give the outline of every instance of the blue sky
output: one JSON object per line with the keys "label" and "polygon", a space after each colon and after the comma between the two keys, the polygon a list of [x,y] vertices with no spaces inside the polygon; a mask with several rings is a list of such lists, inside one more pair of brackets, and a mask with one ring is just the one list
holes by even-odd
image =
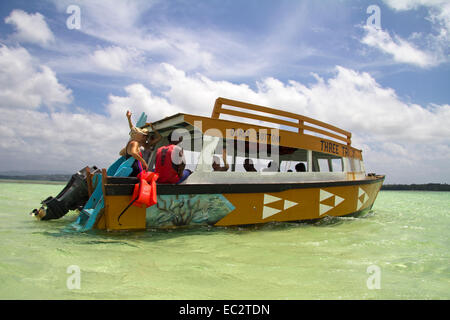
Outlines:
{"label": "blue sky", "polygon": [[[129,107],[136,117],[145,110],[153,121],[179,111],[208,115],[216,97],[222,96],[280,108],[320,119],[353,132],[354,145],[363,150],[367,171],[387,174],[387,183],[450,182],[450,132],[447,127],[450,120],[449,59],[450,27],[450,3],[442,0],[328,1],[214,1],[80,1],[2,1],[0,5],[0,107],[4,115],[0,123],[0,160],[3,170],[31,170],[72,172],[89,163],[107,167],[127,138],[125,111]],[[65,23],[70,16],[66,11],[71,4],[80,8],[80,29],[69,29]],[[369,27],[367,8],[372,5],[379,7],[380,25]]]}

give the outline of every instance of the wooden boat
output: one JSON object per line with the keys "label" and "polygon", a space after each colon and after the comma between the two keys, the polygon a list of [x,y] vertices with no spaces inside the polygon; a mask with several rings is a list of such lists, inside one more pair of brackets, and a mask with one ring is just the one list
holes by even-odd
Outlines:
{"label": "wooden boat", "polygon": [[[211,117],[206,117],[180,113],[155,122],[154,127],[164,137],[148,156],[149,169],[154,166],[157,147],[168,144],[167,135],[176,128],[184,137],[182,146],[193,173],[181,184],[157,184],[157,204],[147,208],[131,206],[123,213],[132,200],[132,194],[138,178],[109,176],[104,168],[101,183],[104,205],[93,226],[98,229],[115,230],[130,230],[206,224],[216,226],[228,226],[256,224],[278,221],[298,221],[319,219],[328,216],[344,216],[364,213],[371,209],[386,176],[365,173],[362,151],[351,146],[351,133],[321,121],[281,110],[218,97],[215,103]],[[270,172],[246,172],[242,167],[243,158],[250,158],[256,163],[278,160],[281,170]],[[226,145],[228,158],[232,159],[230,169],[225,172],[216,172],[211,169],[212,155],[222,153],[222,144]],[[299,162],[305,163],[306,172],[295,172],[292,165]],[[87,185],[93,185],[90,177]],[[240,117],[241,122],[233,120]],[[290,167],[294,172],[287,172]]]}

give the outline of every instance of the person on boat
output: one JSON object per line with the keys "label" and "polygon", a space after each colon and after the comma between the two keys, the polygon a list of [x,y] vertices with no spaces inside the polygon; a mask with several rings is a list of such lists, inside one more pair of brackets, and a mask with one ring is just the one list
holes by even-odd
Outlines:
{"label": "person on boat", "polygon": [[183,150],[179,145],[182,142],[183,138],[176,139],[174,136],[174,130],[168,135],[169,145],[160,147],[157,151],[156,158],[155,168],[155,172],[159,175],[157,182],[167,184],[178,184],[186,180],[188,176],[192,173],[192,171],[185,169],[186,163]]}
{"label": "person on boat", "polygon": [[297,172],[306,172],[306,168],[304,163],[300,162],[295,166],[296,173]]}
{"label": "person on boat", "polygon": [[139,129],[128,142],[125,148],[122,149],[120,153],[121,156],[125,156],[126,160],[132,157],[138,160],[134,162],[132,167],[133,171],[130,176],[138,176],[139,172],[148,170],[148,166],[146,162],[143,158],[140,149],[140,147],[144,145],[147,139],[148,133],[147,129],[141,129],[137,128]]}
{"label": "person on boat", "polygon": [[148,160],[151,154],[154,150],[157,144],[162,138],[162,137],[159,132],[155,129],[152,123],[145,123],[147,124],[143,127],[145,128],[151,126],[152,130],[149,134],[145,144],[144,145],[141,149],[142,154],[143,158]]}
{"label": "person on boat", "polygon": [[267,168],[265,168],[261,171],[266,172],[278,172],[279,170],[279,166],[277,162],[275,161],[270,161],[268,164]]}
{"label": "person on boat", "polygon": [[212,165],[213,171],[228,171],[229,167],[229,166],[226,159],[226,150],[224,147],[222,157],[224,163],[224,167],[220,166],[220,158],[217,156],[213,156],[213,161]]}
{"label": "person on boat", "polygon": [[148,171],[148,166],[142,155],[142,151],[149,149],[157,143],[162,137],[155,131],[156,137],[149,139],[149,132],[147,128],[139,128],[135,127],[132,123],[131,118],[132,113],[129,111],[127,111],[126,115],[130,129],[130,139],[125,147],[118,153],[122,156],[125,156],[127,160],[131,157],[136,159],[132,166],[133,170],[130,176],[136,176],[142,171]]}
{"label": "person on boat", "polygon": [[155,146],[162,138],[162,137],[159,132],[155,129],[152,123],[149,123],[145,125],[152,127],[152,131],[149,136],[149,137],[144,146],[145,149],[153,150]]}
{"label": "person on boat", "polygon": [[128,120],[128,124],[130,128],[130,139],[125,147],[121,150],[120,150],[119,154],[127,159],[131,157],[136,159],[132,166],[133,170],[130,176],[135,177],[143,170],[148,170],[148,166],[147,163],[142,156],[141,147],[146,149],[148,138],[149,133],[147,128],[143,129],[135,127],[131,121],[131,112],[128,110],[126,114]]}
{"label": "person on boat", "polygon": [[243,165],[244,169],[248,172],[257,172],[256,168],[255,168],[252,160],[247,158],[247,159],[244,160],[244,164]]}

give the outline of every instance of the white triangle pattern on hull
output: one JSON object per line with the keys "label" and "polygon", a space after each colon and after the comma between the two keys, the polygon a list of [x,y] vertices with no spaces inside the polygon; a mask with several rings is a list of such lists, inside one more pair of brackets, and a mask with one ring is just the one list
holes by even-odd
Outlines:
{"label": "white triangle pattern on hull", "polygon": [[[357,202],[356,212],[357,210],[358,212],[367,201],[369,198],[368,194],[360,187],[359,188]],[[362,196],[362,201],[361,199]]]}
{"label": "white triangle pattern on hull", "polygon": [[288,200],[284,200],[283,206],[283,210],[276,209],[265,205],[278,201],[283,200],[282,198],[281,198],[266,194],[264,194],[264,199],[263,203],[264,203],[262,215],[262,219],[265,219],[276,214],[286,210],[299,204],[299,203]]}
{"label": "white triangle pattern on hull", "polygon": [[[322,189],[320,189],[320,193],[319,198],[320,198],[319,209],[319,216],[321,216],[337,206],[344,201],[345,201],[345,199],[339,196],[328,191],[326,191]],[[326,205],[322,203],[324,201],[334,196],[334,206]]]}

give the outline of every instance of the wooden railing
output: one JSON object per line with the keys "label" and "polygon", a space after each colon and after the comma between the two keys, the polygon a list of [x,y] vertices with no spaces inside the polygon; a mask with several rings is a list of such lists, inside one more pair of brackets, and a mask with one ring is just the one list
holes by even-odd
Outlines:
{"label": "wooden railing", "polygon": [[[326,123],[307,117],[289,112],[271,108],[247,103],[239,101],[223,98],[217,98],[214,107],[211,118],[218,119],[222,113],[223,114],[251,119],[288,126],[297,130],[299,134],[304,134],[305,131],[313,132],[345,142],[349,147],[351,144],[351,133]],[[287,120],[240,111],[224,108],[224,105],[247,110],[250,110],[283,117],[290,119]]]}

